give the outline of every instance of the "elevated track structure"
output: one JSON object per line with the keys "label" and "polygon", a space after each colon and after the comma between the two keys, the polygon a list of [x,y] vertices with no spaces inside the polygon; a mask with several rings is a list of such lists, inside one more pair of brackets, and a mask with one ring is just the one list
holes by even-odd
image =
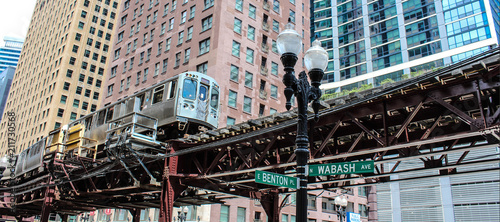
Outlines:
{"label": "elevated track structure", "polygon": [[[76,158],[60,161],[49,159],[44,164],[46,172],[28,180],[9,181],[0,188],[3,200],[0,210],[0,214],[21,217],[41,215],[42,221],[46,221],[50,212],[68,215],[105,208],[130,209],[135,221],[139,221],[140,208],[160,208],[160,221],[171,221],[174,206],[222,203],[226,198],[246,197],[260,200],[270,222],[278,222],[280,206],[279,193],[292,193],[293,189],[276,187],[255,183],[255,170],[263,170],[294,176],[295,158],[294,150],[296,131],[296,111],[291,111],[264,117],[239,124],[167,141],[159,141],[155,147],[148,148],[151,144],[139,143],[127,134],[112,137],[105,150],[97,150],[97,159],[88,161]],[[433,177],[474,174],[477,170],[460,170],[461,167],[494,162],[493,168],[479,170],[500,172],[498,154],[483,161],[467,160],[466,156],[471,150],[499,146],[500,137],[500,47],[443,68],[415,77],[326,101],[319,115],[319,122],[314,122],[311,115],[309,123],[310,153],[309,164],[373,160],[375,164],[375,173],[309,177],[309,190],[323,189],[330,190],[398,181],[402,180],[390,176],[417,172],[432,171],[440,173],[427,176],[407,176],[404,180],[415,180],[427,177]],[[401,162],[420,159],[422,164],[410,169],[397,169]],[[449,153],[461,153],[458,161],[447,161]],[[387,168],[387,163],[392,163],[392,168]]]}

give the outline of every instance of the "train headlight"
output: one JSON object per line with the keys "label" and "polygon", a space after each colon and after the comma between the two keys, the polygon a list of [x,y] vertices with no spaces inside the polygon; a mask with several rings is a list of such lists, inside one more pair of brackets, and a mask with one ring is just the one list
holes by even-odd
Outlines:
{"label": "train headlight", "polygon": [[182,105],[184,109],[188,109],[189,105],[186,103],[185,103]]}
{"label": "train headlight", "polygon": [[193,104],[190,104],[191,111],[192,110],[196,109],[195,108]]}

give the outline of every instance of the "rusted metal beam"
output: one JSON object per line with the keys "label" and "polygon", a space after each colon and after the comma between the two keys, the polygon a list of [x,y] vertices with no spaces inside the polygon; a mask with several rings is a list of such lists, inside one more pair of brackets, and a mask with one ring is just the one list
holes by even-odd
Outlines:
{"label": "rusted metal beam", "polygon": [[[359,142],[364,136],[365,132],[361,132],[356,139],[352,144],[348,151],[345,153],[350,153],[352,152]],[[343,159],[344,161],[347,160],[347,157],[344,157]]]}
{"label": "rusted metal beam", "polygon": [[481,129],[482,126],[477,124],[471,117],[459,109],[452,105],[446,102],[441,98],[437,97],[433,94],[428,94],[428,97],[432,99],[456,115],[464,122],[472,127],[476,129]]}
{"label": "rusted metal beam", "polygon": [[424,103],[427,98],[426,98],[417,105],[413,111],[406,119],[401,126],[401,127],[389,144],[394,144],[404,131],[405,130],[406,130],[408,126],[411,122],[415,116],[420,110],[422,107]]}
{"label": "rusted metal beam", "polygon": [[212,170],[222,158],[225,153],[226,149],[224,146],[220,152],[219,150],[219,152],[208,168],[207,168],[203,174],[206,174]]}
{"label": "rusted metal beam", "polygon": [[360,122],[359,122],[357,118],[355,118],[349,113],[346,114],[351,117],[351,121],[361,128],[361,129],[369,135],[374,139],[381,145],[385,147],[386,145],[387,144],[375,135],[365,126]]}
{"label": "rusted metal beam", "polygon": [[314,153],[312,156],[312,157],[316,157],[318,153],[322,152],[322,151],[326,146],[331,138],[333,136],[340,126],[342,122],[339,120],[328,134],[327,137],[323,139],[323,141],[319,147]]}

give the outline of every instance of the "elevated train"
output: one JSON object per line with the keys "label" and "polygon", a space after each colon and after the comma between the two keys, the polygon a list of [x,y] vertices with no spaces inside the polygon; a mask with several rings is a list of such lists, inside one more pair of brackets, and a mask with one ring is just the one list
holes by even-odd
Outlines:
{"label": "elevated train", "polygon": [[185,72],[160,82],[156,84],[108,105],[96,111],[82,117],[60,128],[51,131],[48,136],[43,138],[18,154],[14,169],[10,164],[8,158],[2,158],[0,165],[6,166],[7,169],[2,180],[27,178],[45,171],[44,162],[48,162],[52,158],[63,160],[77,157],[91,162],[97,159],[105,157],[104,151],[110,146],[110,142],[116,142],[120,136],[125,135],[142,144],[158,147],[161,141],[182,137],[186,133],[193,134],[203,130],[217,129],[220,107],[219,86],[214,79],[204,74],[196,72]]}

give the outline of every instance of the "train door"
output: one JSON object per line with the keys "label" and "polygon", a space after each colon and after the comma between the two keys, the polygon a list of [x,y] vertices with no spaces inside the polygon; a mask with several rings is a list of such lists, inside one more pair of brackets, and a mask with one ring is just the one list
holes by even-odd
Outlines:
{"label": "train door", "polygon": [[198,93],[196,108],[196,119],[203,121],[207,121],[208,107],[208,102],[209,86],[202,81],[199,88]]}
{"label": "train door", "polygon": [[210,93],[210,102],[209,100],[210,105],[209,110],[210,108],[210,112],[208,116],[206,121],[210,124],[216,128],[218,127],[219,104],[219,89],[218,85],[212,84],[212,87]]}

